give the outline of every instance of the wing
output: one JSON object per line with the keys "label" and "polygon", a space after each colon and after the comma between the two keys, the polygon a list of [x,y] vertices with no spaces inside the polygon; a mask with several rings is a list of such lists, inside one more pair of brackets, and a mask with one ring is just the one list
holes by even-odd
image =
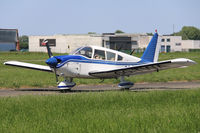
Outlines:
{"label": "wing", "polygon": [[172,68],[176,68],[185,67],[189,66],[193,64],[197,64],[193,61],[188,59],[182,58],[178,58],[180,59],[176,59],[164,61],[154,63],[150,63],[138,65],[131,67],[124,68],[111,70],[110,71],[106,71],[90,72],[89,75],[100,78],[116,78],[120,76],[141,75],[140,74],[150,73],[153,72]]}
{"label": "wing", "polygon": [[19,67],[31,69],[42,71],[53,72],[49,66],[40,65],[28,63],[16,61],[8,61],[3,63],[6,65],[7,65]]}

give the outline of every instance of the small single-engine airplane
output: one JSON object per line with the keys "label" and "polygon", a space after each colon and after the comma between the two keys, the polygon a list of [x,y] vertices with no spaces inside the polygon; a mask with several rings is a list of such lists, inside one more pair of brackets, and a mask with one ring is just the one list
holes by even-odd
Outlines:
{"label": "small single-engine airplane", "polygon": [[[137,75],[149,73],[172,68],[181,68],[189,66],[196,63],[190,59],[180,58],[169,60],[162,61],[158,61],[158,58],[160,46],[157,45],[158,35],[157,31],[156,31],[146,49],[143,54],[141,58],[136,57],[118,51],[96,46],[89,46],[81,47],[77,49],[70,55],[57,56],[53,56],[47,40],[46,40],[41,44],[46,45],[49,58],[46,61],[47,66],[21,62],[17,61],[8,61],[3,64],[7,65],[14,66],[43,71],[50,72],[55,72],[56,81],[58,84],[58,89],[63,90],[70,89],[76,85],[73,81],[73,78],[97,78],[101,79],[116,78],[120,78],[120,82],[117,86],[123,89],[128,89],[135,85],[131,82],[125,81],[124,78],[126,76]],[[59,83],[58,82],[58,76],[62,76],[65,80]]]}

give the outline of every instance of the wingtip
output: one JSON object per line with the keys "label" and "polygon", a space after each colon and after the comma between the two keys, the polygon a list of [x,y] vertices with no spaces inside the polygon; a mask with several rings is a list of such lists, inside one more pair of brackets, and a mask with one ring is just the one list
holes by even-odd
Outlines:
{"label": "wingtip", "polygon": [[6,65],[10,65],[9,64],[15,61],[7,61],[2,64]]}

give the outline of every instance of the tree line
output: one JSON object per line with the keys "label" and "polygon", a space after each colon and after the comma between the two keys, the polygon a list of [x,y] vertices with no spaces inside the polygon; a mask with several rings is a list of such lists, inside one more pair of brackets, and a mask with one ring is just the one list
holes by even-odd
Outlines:
{"label": "tree line", "polygon": [[181,30],[181,31],[171,34],[171,35],[176,36],[182,36],[182,39],[185,40],[200,40],[200,29],[197,28],[192,26],[184,26]]}
{"label": "tree line", "polygon": [[[182,39],[185,40],[200,40],[200,29],[193,26],[183,26],[181,30],[178,32],[171,34],[171,36],[182,36]],[[126,33],[120,30],[116,30],[115,33]],[[153,33],[146,33],[147,35],[152,36],[153,36]]]}

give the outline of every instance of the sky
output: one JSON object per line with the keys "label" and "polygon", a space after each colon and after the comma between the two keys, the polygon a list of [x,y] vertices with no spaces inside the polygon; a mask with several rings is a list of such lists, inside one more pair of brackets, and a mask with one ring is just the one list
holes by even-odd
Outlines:
{"label": "sky", "polygon": [[0,0],[0,28],[11,28],[18,29],[20,35],[44,35],[67,34],[87,34],[88,32],[105,33],[109,33],[114,32],[119,29],[127,33],[153,33],[157,29],[159,34],[169,34],[173,33],[173,28],[175,32],[180,31],[183,26],[194,26],[200,29],[200,0]]}

